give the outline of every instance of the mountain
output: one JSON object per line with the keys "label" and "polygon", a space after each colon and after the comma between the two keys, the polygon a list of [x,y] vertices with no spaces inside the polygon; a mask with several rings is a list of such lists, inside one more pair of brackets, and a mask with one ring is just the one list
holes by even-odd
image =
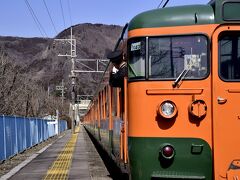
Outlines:
{"label": "mountain", "polygon": [[[55,86],[60,84],[63,78],[65,83],[69,83],[69,78],[71,66],[71,59],[64,57],[59,57],[58,54],[70,53],[70,48],[69,44],[62,45],[62,41],[53,41],[56,39],[70,39],[70,27],[57,35],[54,39],[48,38],[32,38],[10,37],[0,37],[0,53],[2,50],[9,59],[16,64],[24,68],[25,73],[29,74],[32,78],[43,85],[46,90],[49,85],[52,90],[54,90]],[[114,25],[92,24],[87,23],[73,26],[73,36],[76,40],[77,48],[77,59],[106,59],[106,54],[113,49],[123,27]],[[79,82],[86,86],[90,84],[88,82],[97,83],[98,78],[101,74],[80,73],[77,78]],[[93,93],[93,90],[86,87],[83,87],[78,90],[82,93]],[[76,67],[81,66],[76,63]]]}
{"label": "mountain", "polygon": [[[29,77],[31,81],[40,86],[47,92],[54,95],[57,94],[56,90],[56,86],[61,84],[63,78],[67,90],[66,97],[70,100],[71,88],[71,82],[69,76],[71,72],[71,62],[70,58],[62,57],[57,56],[60,54],[70,54],[70,45],[68,42],[64,43],[54,39],[70,39],[70,27],[61,32],[54,38],[40,38],[36,37],[32,38],[14,37],[4,37],[0,36],[0,59],[5,58],[6,59],[20,70],[20,73],[26,75],[23,77]],[[107,54],[113,49],[122,30],[121,26],[114,25],[94,24],[85,23],[73,26],[73,38],[76,39],[76,49],[77,59],[106,59]],[[100,73],[77,73],[77,93],[82,95],[87,94],[94,94],[98,83],[102,74]],[[76,69],[83,68],[81,64],[76,62]],[[89,66],[93,67],[94,65],[90,63]]]}

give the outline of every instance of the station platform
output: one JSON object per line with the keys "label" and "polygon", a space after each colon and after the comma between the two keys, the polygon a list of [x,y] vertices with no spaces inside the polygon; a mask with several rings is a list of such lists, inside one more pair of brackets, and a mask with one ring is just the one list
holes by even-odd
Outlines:
{"label": "station platform", "polygon": [[64,135],[62,135],[50,146],[45,150],[37,155],[34,159],[22,167],[17,171],[11,171],[7,174],[1,177],[0,179],[4,179],[17,180],[22,179],[26,180],[39,179],[65,179],[98,180],[107,180],[111,179],[109,173],[102,160],[89,137],[87,133],[81,124],[76,130],[73,135],[70,130],[65,132]]}

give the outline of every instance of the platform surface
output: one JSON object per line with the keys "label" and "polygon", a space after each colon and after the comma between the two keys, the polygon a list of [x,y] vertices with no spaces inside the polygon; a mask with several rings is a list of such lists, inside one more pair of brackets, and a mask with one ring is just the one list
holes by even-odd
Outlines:
{"label": "platform surface", "polygon": [[[95,148],[83,126],[80,125],[79,129],[72,135],[71,131],[65,132],[65,135],[57,140],[49,147],[45,151],[40,154],[29,163],[16,173],[8,179],[14,180],[25,179],[23,180],[42,179],[70,179],[93,180],[106,180],[112,179],[96,149]],[[0,179],[4,179],[4,176],[0,178]]]}

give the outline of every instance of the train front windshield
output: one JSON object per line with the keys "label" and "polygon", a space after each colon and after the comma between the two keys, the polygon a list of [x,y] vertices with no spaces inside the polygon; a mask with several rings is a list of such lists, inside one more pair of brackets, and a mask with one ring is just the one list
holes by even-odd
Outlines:
{"label": "train front windshield", "polygon": [[146,38],[137,38],[129,40],[128,45],[128,60],[129,58],[128,65],[128,72],[129,78],[145,78],[146,54]]}
{"label": "train front windshield", "polygon": [[129,40],[128,45],[128,51],[129,73],[129,79],[147,78],[148,79],[170,79],[168,80],[176,79],[185,69],[187,72],[184,79],[201,79],[205,78],[208,74],[208,44],[207,37],[200,35],[192,35],[190,36],[178,36],[164,37],[134,38]]}

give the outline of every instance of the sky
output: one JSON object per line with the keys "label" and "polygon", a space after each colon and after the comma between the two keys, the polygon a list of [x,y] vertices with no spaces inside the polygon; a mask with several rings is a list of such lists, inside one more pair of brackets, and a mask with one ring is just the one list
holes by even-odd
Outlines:
{"label": "sky", "polygon": [[[97,0],[5,0],[1,2],[0,11],[0,36],[36,37],[47,37],[51,38],[56,36],[61,31],[73,25],[84,23],[89,23],[112,24],[124,26],[128,22],[136,15],[144,11],[145,11],[157,8],[162,0]],[[183,5],[198,4],[205,4],[209,2],[209,0],[170,0],[166,7]],[[31,12],[34,14],[35,19],[32,17]],[[29,8],[33,10],[29,11]]]}

